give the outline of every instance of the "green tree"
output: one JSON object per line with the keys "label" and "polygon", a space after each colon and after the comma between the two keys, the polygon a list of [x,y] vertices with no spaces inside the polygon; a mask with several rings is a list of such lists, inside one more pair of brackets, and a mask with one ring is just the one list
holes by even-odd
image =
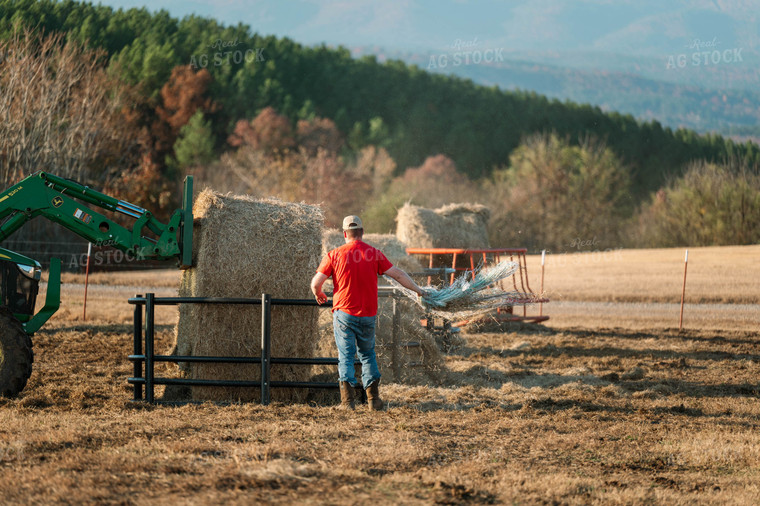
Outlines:
{"label": "green tree", "polygon": [[204,165],[210,162],[214,159],[214,148],[215,142],[210,121],[205,120],[202,110],[198,110],[180,130],[177,140],[174,145],[174,158],[169,161],[168,165],[180,168],[184,168],[197,165]]}
{"label": "green tree", "polygon": [[741,161],[718,164],[699,161],[691,164],[682,176],[672,180],[652,197],[640,210],[634,234],[641,246],[663,247],[676,246],[742,245],[760,243],[760,175],[757,169],[751,169]]}
{"label": "green tree", "polygon": [[528,138],[510,155],[510,167],[496,171],[484,185],[484,193],[489,196],[492,210],[491,243],[500,247],[548,248],[558,252],[590,245],[600,248],[613,247],[620,244],[619,230],[622,222],[630,214],[628,171],[610,149],[600,142],[587,139],[578,146],[573,146],[555,134],[540,134]]}

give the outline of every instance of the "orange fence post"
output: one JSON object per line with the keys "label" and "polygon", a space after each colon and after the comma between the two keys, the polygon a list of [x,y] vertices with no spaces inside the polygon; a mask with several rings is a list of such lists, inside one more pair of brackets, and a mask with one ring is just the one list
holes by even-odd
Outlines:
{"label": "orange fence post", "polygon": [[[544,282],[545,260],[545,256],[546,250],[544,249],[541,256],[541,278],[540,291],[540,295],[543,300],[544,288]],[[542,316],[543,301],[539,303],[539,316]]]}

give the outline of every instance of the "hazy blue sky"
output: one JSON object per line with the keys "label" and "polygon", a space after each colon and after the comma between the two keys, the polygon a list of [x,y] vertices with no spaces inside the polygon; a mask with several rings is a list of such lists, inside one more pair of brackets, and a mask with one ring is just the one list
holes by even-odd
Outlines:
{"label": "hazy blue sky", "polygon": [[757,46],[760,0],[420,0],[379,1],[375,0],[153,0],[100,0],[102,4],[118,8],[147,7],[152,10],[165,9],[177,18],[193,13],[214,18],[225,24],[245,23],[259,33],[286,36],[304,44],[342,44],[349,47],[375,45],[403,49],[445,49],[460,41],[475,41],[481,47],[505,47],[511,50],[538,51],[590,50],[617,53],[658,55],[667,54],[688,44],[695,39],[716,41],[724,47],[742,46],[749,50]]}

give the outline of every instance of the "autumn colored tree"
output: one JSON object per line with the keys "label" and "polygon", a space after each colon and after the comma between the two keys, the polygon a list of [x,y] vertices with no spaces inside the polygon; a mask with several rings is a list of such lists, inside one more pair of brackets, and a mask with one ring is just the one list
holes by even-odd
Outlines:
{"label": "autumn colored tree", "polygon": [[266,107],[251,121],[242,120],[238,121],[234,130],[228,139],[228,143],[234,147],[250,146],[253,150],[260,150],[270,153],[281,152],[291,149],[296,145],[292,127],[288,118],[277,113],[273,107]]}
{"label": "autumn colored tree", "polygon": [[457,171],[455,162],[443,154],[426,157],[422,165],[409,168],[391,183],[391,192],[398,195],[404,195],[408,201],[420,206],[434,208],[453,202],[472,202],[478,199],[476,185],[465,175]]}
{"label": "autumn colored tree", "polygon": [[[272,108],[265,108],[251,121],[239,121],[228,142],[238,150],[223,155],[215,170],[204,171],[204,177],[213,178],[227,188],[262,196],[273,195],[290,201],[303,201],[322,205],[328,226],[339,226],[342,216],[350,212],[359,212],[378,189],[384,189],[396,165],[386,151],[368,148],[362,152],[357,162],[348,164],[339,152],[343,144],[343,135],[331,120],[316,117],[299,121],[295,135],[288,120]],[[234,174],[234,180],[219,177],[221,173]]]}
{"label": "autumn colored tree", "polygon": [[327,118],[315,118],[311,120],[299,120],[296,129],[297,143],[310,156],[315,156],[320,149],[324,150],[329,153],[338,153],[344,144],[343,136],[333,121]]}
{"label": "autumn colored tree", "polygon": [[371,179],[365,175],[360,174],[347,167],[343,160],[335,154],[321,148],[313,157],[302,149],[299,154],[303,160],[305,177],[303,187],[303,200],[321,205],[325,215],[325,226],[336,228],[341,226],[342,219],[345,215],[359,212],[363,207],[367,197],[371,192]]}
{"label": "autumn colored tree", "polygon": [[[0,187],[6,188],[34,172],[42,170],[99,188],[106,186],[115,175],[127,173],[137,164],[140,152],[139,136],[130,107],[131,90],[106,71],[101,52],[87,50],[76,41],[65,41],[62,35],[44,35],[18,29],[0,44]],[[60,226],[45,220],[32,220],[5,242],[6,247],[32,252],[43,263],[50,253],[60,255],[81,250],[80,241]]]}
{"label": "autumn colored tree", "polygon": [[[365,214],[373,232],[388,233],[395,231],[395,220],[398,209],[408,202],[428,208],[437,208],[448,203],[478,202],[483,199],[478,192],[478,186],[465,175],[457,171],[455,163],[443,154],[427,157],[421,166],[408,168],[400,177],[390,178],[395,168],[395,161],[383,171],[376,170],[374,174],[375,193],[367,204]],[[363,158],[377,148],[371,146],[362,151],[358,159],[359,164],[364,163]],[[385,150],[380,148],[375,155],[382,159]]]}
{"label": "autumn colored tree", "polygon": [[236,152],[223,155],[219,163],[207,171],[218,183],[220,175],[226,173],[236,175],[234,180],[226,180],[224,189],[260,196],[274,196],[290,201],[302,201],[321,205],[324,211],[326,226],[338,227],[343,216],[362,208],[367,195],[371,194],[371,180],[366,176],[358,174],[345,164],[344,160],[336,154],[320,149],[313,157],[304,150],[282,152],[275,156],[245,145]]}
{"label": "autumn colored tree", "polygon": [[397,166],[395,161],[389,154],[385,148],[370,145],[361,149],[357,155],[353,171],[360,175],[367,177],[372,181],[372,197],[378,196],[386,191],[391,181]]}
{"label": "autumn colored tree", "polygon": [[179,203],[180,186],[164,177],[160,167],[149,153],[144,153],[139,165],[131,170],[122,173],[110,179],[104,189],[105,193],[118,196],[123,199],[149,210],[159,219],[166,221]]}
{"label": "autumn colored tree", "polygon": [[205,68],[197,71],[188,65],[174,67],[169,79],[161,89],[161,105],[156,107],[157,120],[154,122],[152,130],[155,137],[155,150],[157,154],[157,160],[163,160],[163,156],[170,152],[182,127],[187,124],[191,117],[199,110],[205,113],[213,113],[219,108],[212,99],[208,97],[208,88],[212,81],[211,75]]}
{"label": "autumn colored tree", "polygon": [[131,168],[138,155],[137,133],[128,117],[128,89],[107,73],[103,67],[101,53],[86,50],[76,42],[64,42],[62,35],[37,36],[30,31],[17,31],[10,38],[0,42],[0,141],[0,184],[4,188],[35,171],[43,170],[85,182],[103,181],[111,173]]}

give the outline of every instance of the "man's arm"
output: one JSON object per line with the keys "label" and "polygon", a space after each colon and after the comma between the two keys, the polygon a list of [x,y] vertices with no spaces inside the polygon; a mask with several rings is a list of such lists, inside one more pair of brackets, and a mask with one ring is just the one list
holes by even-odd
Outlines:
{"label": "man's arm", "polygon": [[328,278],[328,276],[320,272],[317,272],[311,281],[311,289],[315,297],[317,302],[321,305],[327,301],[327,297],[324,293],[322,289],[323,284]]}
{"label": "man's arm", "polygon": [[419,295],[423,295],[425,293],[412,279],[407,273],[394,266],[384,272],[384,275],[391,277],[403,286],[413,291]]}

